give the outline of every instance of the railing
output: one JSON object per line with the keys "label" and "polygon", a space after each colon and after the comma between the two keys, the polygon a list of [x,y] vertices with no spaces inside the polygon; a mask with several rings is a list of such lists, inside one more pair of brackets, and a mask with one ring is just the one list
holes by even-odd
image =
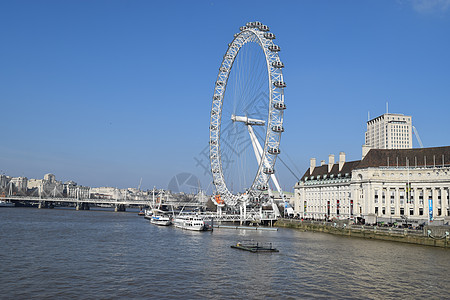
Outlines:
{"label": "railing", "polygon": [[310,224],[336,228],[337,229],[344,229],[355,231],[364,231],[376,233],[377,232],[383,233],[391,235],[416,236],[426,236],[435,239],[441,239],[448,238],[450,234],[450,226],[426,226],[422,228],[418,229],[414,229],[393,227],[377,226],[370,225],[363,225],[349,224],[343,221],[329,222],[317,220],[309,220],[287,219],[283,219],[284,222],[294,223],[301,224]]}
{"label": "railing", "polygon": [[136,200],[128,199],[130,200],[108,199],[97,199],[85,198],[81,199],[75,198],[58,197],[46,198],[35,197],[25,196],[6,196],[2,199],[13,201],[34,202],[39,202],[43,201],[48,202],[55,202],[78,203],[92,203],[105,204],[136,205],[145,205],[147,206],[151,204],[151,200]]}
{"label": "railing", "polygon": [[[6,196],[1,199],[12,201],[19,202],[53,202],[76,203],[106,204],[113,205],[126,205],[149,206],[153,204],[152,200],[114,199],[96,199],[86,198],[82,199],[62,197],[43,198],[27,196]],[[256,212],[248,212],[245,218],[238,214],[220,214],[208,212],[186,212],[183,214],[190,214],[195,215],[205,220],[210,220],[211,218],[218,221],[228,221],[232,222],[245,221],[263,221],[273,221],[277,220],[274,213],[270,212],[263,212],[262,215]],[[170,202],[168,203],[162,203],[162,205],[185,206],[201,206],[201,203],[189,202]]]}
{"label": "railing", "polygon": [[277,219],[273,214],[262,216],[257,216],[253,214],[248,214],[245,218],[240,215],[236,214],[219,214],[212,212],[187,212],[184,214],[193,215],[194,215],[200,218],[205,221],[213,219],[215,221],[222,221],[226,222],[227,221],[231,222],[248,221],[253,221],[257,219],[266,220],[273,220],[273,221]]}

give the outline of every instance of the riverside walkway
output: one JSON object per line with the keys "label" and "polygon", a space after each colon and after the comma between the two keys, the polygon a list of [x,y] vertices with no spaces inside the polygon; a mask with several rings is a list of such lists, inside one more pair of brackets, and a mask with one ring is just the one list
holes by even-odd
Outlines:
{"label": "riverside walkway", "polygon": [[305,231],[323,232],[338,235],[363,238],[407,243],[448,248],[450,248],[450,226],[424,226],[421,230],[403,228],[387,227],[362,225],[348,224],[342,221],[330,222],[305,220],[291,219],[278,219],[274,226],[280,227],[293,228]]}

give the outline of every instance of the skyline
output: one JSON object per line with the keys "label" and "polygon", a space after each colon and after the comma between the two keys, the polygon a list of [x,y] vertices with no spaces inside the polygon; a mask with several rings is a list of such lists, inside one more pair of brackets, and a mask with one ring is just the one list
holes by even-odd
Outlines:
{"label": "skyline", "polygon": [[[0,170],[7,175],[41,179],[46,173],[54,173],[58,180],[73,180],[81,185],[90,186],[137,187],[141,177],[143,189],[165,188],[174,176],[182,172],[192,173],[200,179],[204,189],[212,179],[204,173],[203,163],[209,166],[202,153],[208,145],[208,129],[214,84],[222,58],[235,33],[247,22],[260,21],[269,26],[282,50],[279,55],[285,66],[283,73],[287,84],[285,126],[281,147],[288,157],[281,156],[301,177],[309,166],[309,159],[326,160],[329,154],[347,153],[347,161],[360,159],[368,112],[372,118],[384,113],[387,101],[390,112],[411,115],[413,124],[418,130],[425,147],[449,145],[450,135],[447,131],[450,121],[446,114],[450,105],[450,56],[450,1],[380,1],[374,2],[346,1],[342,2],[320,1],[285,2],[279,5],[279,12],[268,7],[272,2],[266,1],[244,2],[230,1],[226,3],[206,1],[187,3],[180,1],[157,3],[145,1],[64,1],[0,1],[0,29],[3,45],[0,49],[0,100],[3,112],[4,139],[0,146]],[[290,191],[296,180],[278,161],[276,165],[282,188]],[[413,138],[413,146],[418,147],[417,139]]]}

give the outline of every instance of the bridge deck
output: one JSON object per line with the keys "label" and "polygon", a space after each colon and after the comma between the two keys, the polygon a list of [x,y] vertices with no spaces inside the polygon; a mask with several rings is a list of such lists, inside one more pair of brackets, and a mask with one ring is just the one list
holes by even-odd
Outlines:
{"label": "bridge deck", "polygon": [[[26,202],[37,203],[45,201],[45,202],[62,203],[72,203],[79,204],[83,203],[98,204],[105,204],[113,206],[118,205],[131,205],[152,207],[152,200],[138,200],[128,199],[124,200],[116,199],[93,199],[87,198],[83,199],[71,198],[44,198],[25,196],[5,196],[0,199],[16,202]],[[209,212],[199,212],[191,213],[185,212],[188,214],[196,215],[204,220],[211,220],[220,222],[261,221],[275,221],[277,219],[273,213],[264,213],[261,215],[255,212],[249,213],[245,216],[234,214],[228,214],[224,213],[220,214]],[[195,207],[200,207],[201,203],[185,202],[174,202],[170,203],[166,203],[163,205],[172,205],[176,207],[186,206]]]}

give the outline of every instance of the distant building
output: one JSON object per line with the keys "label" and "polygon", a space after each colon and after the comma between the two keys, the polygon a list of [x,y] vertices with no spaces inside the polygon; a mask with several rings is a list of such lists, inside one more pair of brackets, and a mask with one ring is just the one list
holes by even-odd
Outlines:
{"label": "distant building", "polygon": [[438,221],[444,223],[450,222],[450,146],[442,147],[411,149],[372,149],[359,161],[345,162],[345,154],[341,151],[338,163],[334,163],[334,155],[330,155],[328,164],[316,166],[315,159],[311,159],[311,166],[295,186],[295,211],[301,218],[328,219],[348,219],[363,220],[367,223],[383,222],[408,222],[417,224],[430,221]]}
{"label": "distant building", "polygon": [[27,188],[28,178],[26,177],[13,177],[7,176],[2,174],[1,176],[0,174],[0,196],[11,195],[25,195],[27,192]]}
{"label": "distant building", "polygon": [[110,187],[94,187],[96,188],[91,188],[91,198],[100,199],[120,199],[120,191],[118,188]]}
{"label": "distant building", "polygon": [[28,178],[26,177],[12,177],[10,180],[10,184],[12,184],[12,190],[9,192],[12,192],[13,196],[14,194],[21,195],[25,195],[27,192],[27,188]]}
{"label": "distant building", "polygon": [[10,180],[10,177],[2,174],[0,176],[0,189],[6,189]]}
{"label": "distant building", "polygon": [[56,180],[55,175],[51,174],[45,174],[43,179],[32,179],[28,180],[27,186],[30,195],[34,196],[45,197],[62,197],[64,188],[62,182]]}
{"label": "distant building", "polygon": [[68,181],[63,184],[63,193],[64,197],[74,198],[79,199],[89,199],[90,197],[90,187],[82,186],[77,185],[77,183],[73,181]]}
{"label": "distant building", "polygon": [[399,114],[387,113],[367,121],[367,130],[365,134],[365,146],[372,149],[408,149],[412,148],[412,117]]}

